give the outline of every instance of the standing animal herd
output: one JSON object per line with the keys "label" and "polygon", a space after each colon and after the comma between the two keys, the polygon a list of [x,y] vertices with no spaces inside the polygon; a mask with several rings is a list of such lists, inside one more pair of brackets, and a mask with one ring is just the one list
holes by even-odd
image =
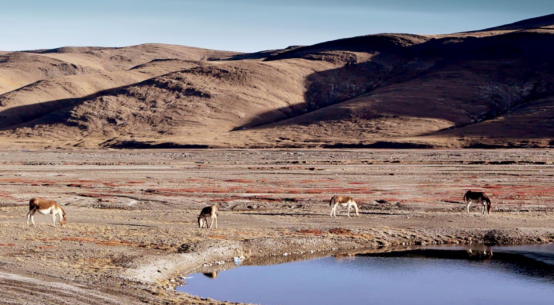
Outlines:
{"label": "standing animal herd", "polygon": [[[66,226],[66,213],[62,206],[55,201],[38,198],[32,198],[29,203],[29,211],[27,215],[27,226],[31,223],[35,227],[34,216],[36,212],[46,215],[52,215],[53,226],[55,227],[57,217],[59,217],[59,222],[62,226]],[[357,204],[353,197],[336,195],[331,198],[330,203],[331,210],[330,217],[337,217],[337,208],[340,206],[347,208],[347,216],[350,217],[350,211],[354,208],[355,215],[359,217],[359,209]],[[470,190],[464,194],[463,201],[465,202],[468,215],[471,203],[481,203],[483,215],[486,209],[489,215],[492,209],[492,203],[489,197],[483,192],[474,192]],[[197,219],[199,228],[204,228],[211,229],[215,222],[215,227],[217,230],[217,219],[219,210],[215,204],[202,209]],[[207,222],[210,217],[210,223]]]}

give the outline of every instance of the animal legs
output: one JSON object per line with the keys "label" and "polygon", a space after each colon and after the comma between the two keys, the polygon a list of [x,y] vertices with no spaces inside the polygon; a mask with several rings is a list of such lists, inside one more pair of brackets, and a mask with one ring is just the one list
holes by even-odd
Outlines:
{"label": "animal legs", "polygon": [[470,213],[469,210],[470,206],[472,202],[471,200],[468,200],[466,208],[468,215]]}
{"label": "animal legs", "polygon": [[28,225],[29,217],[31,221],[33,226],[37,226],[36,225],[34,221],[34,215],[36,211],[37,210],[31,210],[30,212],[29,210],[27,223]]}
{"label": "animal legs", "polygon": [[336,205],[334,205],[331,210],[330,217],[331,217],[335,216],[336,218]]}
{"label": "animal legs", "polygon": [[355,212],[356,212],[356,216],[359,216],[359,210],[357,204],[354,204]]}
{"label": "animal legs", "polygon": [[58,213],[60,225],[61,223],[62,225],[62,221],[63,217],[62,213]]}
{"label": "animal legs", "polygon": [[351,206],[349,203],[348,207],[347,211],[348,209],[347,216],[350,217],[350,215]]}

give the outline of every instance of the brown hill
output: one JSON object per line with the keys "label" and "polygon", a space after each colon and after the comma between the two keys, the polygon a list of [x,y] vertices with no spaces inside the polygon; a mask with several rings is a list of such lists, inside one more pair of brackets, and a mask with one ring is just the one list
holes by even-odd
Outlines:
{"label": "brown hill", "polygon": [[52,50],[0,53],[0,88],[9,88],[0,93],[0,141],[7,145],[77,147],[525,147],[546,147],[554,145],[554,60],[550,53],[554,43],[551,15],[477,32],[435,36],[400,34],[378,34],[344,39],[308,46],[244,54],[162,45],[146,45],[124,48],[63,48]]}

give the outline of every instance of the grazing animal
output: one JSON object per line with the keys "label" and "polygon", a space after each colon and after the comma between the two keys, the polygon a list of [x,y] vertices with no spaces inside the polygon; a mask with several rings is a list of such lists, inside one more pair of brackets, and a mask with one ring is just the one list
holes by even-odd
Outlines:
{"label": "grazing animal", "polygon": [[336,195],[332,197],[330,201],[330,205],[332,208],[331,212],[330,217],[337,216],[336,213],[337,207],[340,205],[344,206],[342,207],[347,207],[348,212],[347,213],[348,217],[350,217],[350,211],[353,206],[357,217],[359,214],[357,203],[351,198],[352,197]]}
{"label": "grazing animal", "polygon": [[[213,205],[212,206],[206,207],[202,209],[199,216],[198,217],[198,224],[200,228],[204,227],[205,224],[206,228],[211,228],[213,225],[215,220],[215,227],[217,230],[217,222],[218,210],[217,206]],[[208,227],[208,223],[207,218],[209,217],[211,218],[211,222],[209,226]]]}
{"label": "grazing animal", "polygon": [[474,192],[470,190],[465,193],[465,194],[463,198],[464,202],[467,204],[466,208],[468,215],[469,213],[469,208],[472,202],[480,203],[483,205],[482,214],[486,213],[485,212],[485,208],[487,209],[488,213],[489,214],[490,214],[492,209],[492,205],[491,201],[487,195],[483,192]]}
{"label": "grazing animal", "polygon": [[39,198],[32,198],[29,203],[29,211],[27,215],[27,225],[29,225],[29,220],[31,220],[33,226],[35,226],[34,215],[37,211],[42,214],[46,215],[48,214],[52,214],[53,226],[56,227],[56,216],[59,215],[59,221],[62,226],[66,226],[66,214],[63,208],[56,202],[52,200],[47,200]]}

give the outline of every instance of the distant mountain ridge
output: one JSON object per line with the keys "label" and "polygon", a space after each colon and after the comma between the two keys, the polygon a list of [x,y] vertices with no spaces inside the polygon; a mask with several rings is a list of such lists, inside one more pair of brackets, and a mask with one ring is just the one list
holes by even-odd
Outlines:
{"label": "distant mountain ridge", "polygon": [[120,48],[74,47],[18,52],[0,52],[0,147],[118,147],[266,147],[383,147],[387,148],[448,147],[554,147],[554,58],[551,54],[554,44],[554,14],[478,31],[444,35],[383,34],[347,38],[311,45],[251,53],[226,52],[172,45],[150,44]]}
{"label": "distant mountain ridge", "polygon": [[549,14],[551,15],[542,16],[534,18],[524,20],[496,27],[485,29],[480,31],[504,31],[523,30],[543,28],[547,28],[554,29],[554,14]]}

